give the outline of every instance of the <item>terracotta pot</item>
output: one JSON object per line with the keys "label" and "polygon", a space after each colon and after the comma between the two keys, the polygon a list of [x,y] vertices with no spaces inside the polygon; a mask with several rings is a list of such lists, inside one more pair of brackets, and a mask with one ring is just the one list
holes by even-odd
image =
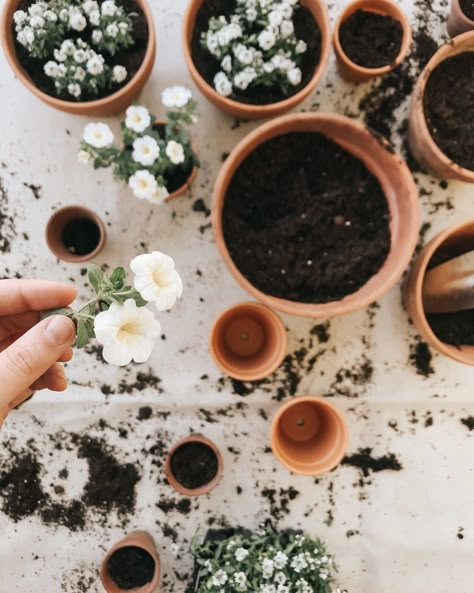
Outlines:
{"label": "terracotta pot", "polygon": [[111,578],[108,571],[107,564],[112,555],[119,549],[131,546],[141,548],[150,554],[155,562],[155,573],[151,582],[139,588],[133,589],[134,593],[153,593],[158,586],[160,578],[160,560],[156,550],[154,541],[150,534],[144,531],[136,531],[131,533],[112,547],[104,559],[101,566],[100,573],[100,579],[107,593],[124,593],[123,589],[119,588]]}
{"label": "terracotta pot", "polygon": [[17,78],[35,95],[41,100],[54,108],[68,113],[93,117],[99,117],[116,115],[127,108],[139,94],[150,75],[154,64],[156,49],[156,38],[154,22],[151,10],[146,0],[136,0],[137,4],[141,7],[147,20],[149,36],[148,45],[142,64],[130,81],[117,91],[106,97],[100,99],[82,102],[62,100],[49,95],[37,88],[21,65],[16,54],[12,29],[13,15],[21,0],[6,0],[0,26],[0,34],[5,55]]}
{"label": "terracotta pot", "polygon": [[[49,248],[54,255],[63,261],[75,263],[82,263],[93,259],[103,248],[105,244],[106,236],[105,225],[95,212],[83,206],[66,206],[55,211],[50,218],[46,227],[46,241]],[[67,249],[62,240],[63,230],[67,224],[76,219],[86,219],[90,220],[96,224],[99,230],[100,235],[98,244],[94,250],[87,254],[81,255],[76,255]]]}
{"label": "terracotta pot", "polygon": [[427,320],[423,305],[422,292],[424,279],[427,268],[434,254],[440,250],[453,257],[474,249],[474,219],[451,227],[440,233],[427,243],[415,260],[404,285],[404,304],[417,330],[421,335],[433,348],[459,362],[470,365],[474,365],[474,346],[467,345],[458,347],[443,342],[435,335]]}
{"label": "terracotta pot", "polygon": [[[391,149],[384,140],[376,138],[361,124],[341,115],[316,113],[305,113],[284,116],[264,124],[246,136],[234,149],[224,163],[216,181],[213,195],[212,222],[217,246],[225,263],[238,283],[255,298],[270,307],[286,313],[305,317],[324,318],[345,314],[362,308],[375,301],[386,292],[398,281],[409,262],[418,238],[419,222],[418,193],[410,172],[400,156]],[[322,133],[361,160],[379,180],[386,196],[391,214],[391,247],[388,257],[379,271],[360,289],[340,300],[322,304],[301,303],[270,296],[255,288],[239,271],[232,260],[224,241],[222,227],[222,212],[227,189],[235,172],[243,160],[259,145],[276,136],[297,131]]]}
{"label": "terracotta pot", "polygon": [[311,79],[304,88],[292,96],[278,102],[266,105],[248,104],[239,102],[230,98],[219,95],[212,86],[208,84],[198,71],[194,64],[191,53],[191,42],[197,15],[204,0],[189,0],[183,21],[182,40],[185,59],[190,73],[196,85],[205,97],[221,110],[234,116],[246,119],[257,119],[273,117],[291,109],[304,100],[314,89],[320,80],[326,68],[329,59],[330,49],[330,39],[331,33],[329,15],[326,7],[322,0],[301,0],[301,4],[311,11],[321,31],[321,53],[320,60]]}
{"label": "terracotta pot", "polygon": [[451,9],[447,25],[448,32],[451,37],[454,37],[458,35],[469,31],[474,30],[474,21],[467,17],[467,16],[463,11],[460,5],[459,0],[451,0]]}
{"label": "terracotta pot", "polygon": [[315,476],[330,471],[340,463],[347,449],[348,441],[348,429],[345,419],[335,406],[320,398],[307,396],[293,398],[282,405],[274,417],[271,426],[271,447],[276,458],[289,469],[298,474]]}
{"label": "terracotta pot", "polygon": [[215,362],[226,374],[236,379],[244,381],[253,381],[264,378],[276,370],[283,360],[287,351],[287,337],[285,327],[282,321],[275,313],[265,306],[258,303],[246,302],[231,307],[219,315],[212,328],[210,339],[210,351]]}
{"label": "terracotta pot", "polygon": [[[220,451],[214,443],[200,434],[192,434],[174,445],[168,454],[165,463],[165,472],[169,483],[178,493],[188,496],[199,496],[209,492],[218,484],[222,477],[223,471],[223,461]],[[218,466],[216,475],[211,481],[204,485],[194,489],[187,488],[177,481],[172,472],[171,467],[171,460],[176,450],[186,443],[201,443],[211,448],[217,457]]]}
{"label": "terracotta pot", "polygon": [[459,36],[442,46],[432,57],[422,72],[412,93],[410,109],[409,132],[408,136],[410,147],[415,158],[428,172],[437,177],[445,179],[454,179],[467,182],[474,183],[474,171],[468,170],[453,162],[448,156],[444,154],[432,138],[427,125],[424,112],[424,94],[428,78],[434,69],[443,61],[460,53],[474,50],[474,30]]}
{"label": "terracotta pot", "polygon": [[[405,58],[409,50],[412,38],[412,31],[408,20],[405,14],[395,3],[390,0],[357,0],[347,6],[337,20],[333,39],[339,73],[344,80],[351,82],[360,82],[368,80],[372,78],[386,74],[401,64]],[[342,48],[339,36],[341,24],[350,16],[359,9],[379,14],[389,16],[399,21],[403,29],[403,36],[400,51],[394,62],[386,66],[375,68],[369,68],[357,65],[346,55]]]}

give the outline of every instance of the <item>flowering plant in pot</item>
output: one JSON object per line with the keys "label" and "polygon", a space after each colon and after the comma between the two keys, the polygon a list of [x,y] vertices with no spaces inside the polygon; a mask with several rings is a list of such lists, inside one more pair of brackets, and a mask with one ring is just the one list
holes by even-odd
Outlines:
{"label": "flowering plant in pot", "polygon": [[2,35],[5,53],[16,75],[37,96],[52,106],[67,112],[92,115],[109,115],[117,113],[130,103],[139,92],[150,74],[155,54],[155,37],[152,17],[145,0],[86,0],[81,3],[74,0],[10,0],[6,3],[2,23]]}
{"label": "flowering plant in pot", "polygon": [[125,119],[121,124],[123,141],[121,145],[114,145],[114,134],[106,123],[90,123],[85,126],[78,156],[81,163],[92,162],[95,169],[112,167],[115,179],[127,182],[137,198],[148,200],[160,205],[166,198],[173,198],[185,192],[196,175],[199,161],[190,136],[185,126],[196,121],[196,105],[189,90],[182,87],[173,87],[163,91],[163,104],[173,110],[167,112],[166,121],[160,121],[143,106],[133,105],[127,109]]}

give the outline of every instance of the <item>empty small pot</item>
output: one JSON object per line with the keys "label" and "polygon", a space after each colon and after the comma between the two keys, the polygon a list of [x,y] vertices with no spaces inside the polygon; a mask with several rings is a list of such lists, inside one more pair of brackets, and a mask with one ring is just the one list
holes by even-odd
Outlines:
{"label": "empty small pot", "polygon": [[460,0],[451,0],[451,8],[447,26],[448,32],[451,37],[454,37],[458,35],[474,29],[474,18],[470,18],[464,11]]}
{"label": "empty small pot", "polygon": [[171,486],[181,494],[189,496],[197,496],[205,494],[212,490],[221,479],[223,471],[223,461],[219,450],[213,442],[199,434],[194,434],[183,439],[173,446],[166,458],[165,467],[166,476]]}
{"label": "empty small pot", "polygon": [[107,593],[122,593],[126,591],[133,591],[137,593],[153,593],[157,588],[160,578],[160,560],[153,539],[150,534],[144,531],[136,531],[131,533],[114,545],[103,560],[100,571],[100,579]]}
{"label": "empty small pot", "polygon": [[[402,10],[393,2],[389,0],[357,0],[347,6],[338,19],[336,23],[334,35],[334,45],[337,61],[338,70],[342,78],[349,82],[362,82],[374,77],[381,76],[388,73],[402,63],[406,56],[409,50],[412,38],[411,28],[408,19]],[[399,22],[403,31],[399,52],[395,59],[388,64],[383,66],[371,68],[359,65],[349,58],[343,49],[341,44],[340,33],[341,26],[343,22],[355,13],[360,10],[390,17]]]}
{"label": "empty small pot", "polygon": [[210,351],[215,362],[226,374],[236,379],[247,381],[253,381],[264,378],[276,370],[283,360],[287,351],[287,337],[285,327],[281,319],[267,307],[258,303],[244,302],[229,308],[218,317],[213,326],[210,338]]}
{"label": "empty small pot", "polygon": [[307,396],[293,398],[281,406],[273,419],[271,427],[271,444],[272,450],[277,459],[290,470],[298,474],[315,476],[330,471],[340,463],[347,449],[348,441],[348,429],[345,419],[335,406],[320,398]]}
{"label": "empty small pot", "polygon": [[67,206],[57,210],[50,218],[46,227],[46,240],[49,248],[56,257],[67,262],[80,263],[93,259],[103,248],[106,240],[106,232],[104,224],[95,212],[82,206]]}

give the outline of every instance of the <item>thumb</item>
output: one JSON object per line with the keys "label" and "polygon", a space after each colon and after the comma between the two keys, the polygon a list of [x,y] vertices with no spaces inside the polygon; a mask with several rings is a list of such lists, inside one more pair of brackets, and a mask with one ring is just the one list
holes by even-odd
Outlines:
{"label": "thumb", "polygon": [[0,354],[0,375],[2,383],[0,398],[0,408],[8,405],[21,393],[27,389],[49,369],[71,346],[75,338],[75,327],[73,322],[65,316],[56,315],[41,321],[22,336]]}

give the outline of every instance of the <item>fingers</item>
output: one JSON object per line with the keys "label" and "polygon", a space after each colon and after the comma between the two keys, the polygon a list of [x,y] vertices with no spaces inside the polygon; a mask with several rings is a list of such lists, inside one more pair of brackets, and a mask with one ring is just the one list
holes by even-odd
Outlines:
{"label": "fingers", "polygon": [[30,312],[21,313],[14,315],[8,315],[0,318],[0,344],[9,337],[13,336],[17,337],[29,329],[40,320],[40,313],[35,311],[28,311]]}
{"label": "fingers", "polygon": [[0,316],[11,315],[28,311],[44,311],[69,305],[75,299],[77,292],[73,286],[42,280],[24,280],[9,279],[5,280],[0,280]]}
{"label": "fingers", "polygon": [[64,370],[60,363],[54,363],[42,376],[31,385],[31,390],[38,391],[44,389],[48,389],[52,391],[64,391],[67,387],[67,382]]}

